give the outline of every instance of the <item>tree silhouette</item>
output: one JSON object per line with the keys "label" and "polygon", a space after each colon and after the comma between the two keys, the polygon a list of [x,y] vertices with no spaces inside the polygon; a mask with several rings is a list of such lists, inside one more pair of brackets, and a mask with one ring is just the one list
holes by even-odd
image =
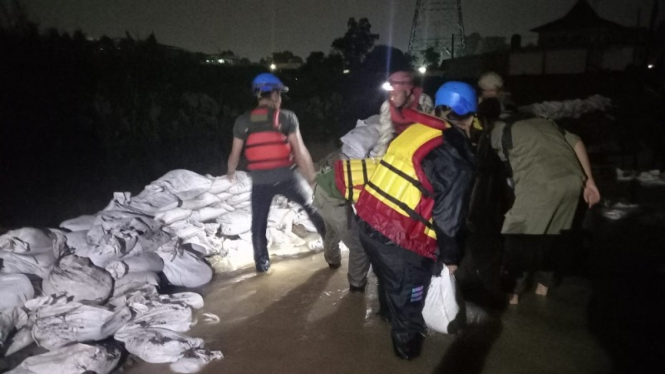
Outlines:
{"label": "tree silhouette", "polygon": [[371,24],[367,18],[362,18],[358,21],[352,17],[347,21],[347,31],[343,37],[335,39],[332,44],[333,50],[341,54],[344,60],[345,66],[351,69],[358,67],[365,57],[372,49],[375,43],[379,38],[379,34],[371,34]]}

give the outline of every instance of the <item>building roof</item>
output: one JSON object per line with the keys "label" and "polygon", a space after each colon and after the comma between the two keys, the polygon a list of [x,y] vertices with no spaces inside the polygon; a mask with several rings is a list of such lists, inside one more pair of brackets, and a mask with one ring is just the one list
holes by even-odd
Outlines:
{"label": "building roof", "polygon": [[565,16],[557,20],[535,28],[530,31],[538,33],[545,32],[575,30],[595,28],[594,29],[622,30],[626,28],[623,26],[611,21],[601,18],[589,4],[586,0],[579,0]]}

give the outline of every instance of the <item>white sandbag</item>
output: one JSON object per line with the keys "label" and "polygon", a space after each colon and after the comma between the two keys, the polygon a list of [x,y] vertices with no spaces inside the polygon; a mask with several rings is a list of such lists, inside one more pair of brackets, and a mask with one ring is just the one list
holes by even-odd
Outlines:
{"label": "white sandbag", "polygon": [[163,261],[155,252],[148,252],[133,256],[128,256],[124,257],[120,260],[114,261],[108,264],[105,268],[114,278],[118,279],[123,277],[128,273],[133,273],[146,271],[158,273],[162,271],[164,266]]}
{"label": "white sandbag", "polygon": [[203,297],[199,294],[192,292],[181,292],[179,293],[158,295],[158,299],[163,303],[167,303],[180,304],[186,305],[194,309],[199,309],[204,306],[204,302]]}
{"label": "white sandbag", "polygon": [[[10,338],[5,342],[5,346],[8,346],[5,352],[5,356],[9,356],[14,353],[34,343],[34,339],[32,335],[32,325],[20,327],[17,326],[18,331]],[[26,319],[28,319],[27,316],[26,314]]]}
{"label": "white sandbag", "polygon": [[169,330],[157,328],[149,328],[145,329],[135,329],[114,334],[115,339],[125,344],[125,348],[129,352],[150,363],[163,363],[176,362],[186,354],[189,350],[203,347],[204,341],[199,338],[194,338]]}
{"label": "white sandbag", "polygon": [[65,234],[67,247],[73,250],[74,254],[84,257],[86,257],[81,254],[86,254],[95,246],[90,246],[87,241],[87,236],[88,230],[81,231],[77,231],[69,232]]}
{"label": "white sandbag", "polygon": [[233,196],[226,200],[224,201],[228,204],[237,208],[240,208],[236,206],[241,203],[250,201],[251,197],[251,191],[247,191],[249,192],[245,192],[237,194]]}
{"label": "white sandbag", "polygon": [[252,189],[252,180],[248,173],[236,171],[236,181],[226,192],[236,195],[243,193],[250,192]]}
{"label": "white sandbag", "polygon": [[283,227],[283,221],[286,216],[290,210],[287,208],[282,208],[275,206],[271,206],[271,208],[268,217],[268,227],[281,228]]}
{"label": "white sandbag", "polygon": [[454,276],[450,275],[449,269],[445,265],[441,275],[432,277],[431,283],[426,298],[422,314],[426,324],[429,328],[440,333],[449,334],[449,326],[455,319],[459,311],[459,306],[456,299],[456,288]]}
{"label": "white sandbag", "polygon": [[210,282],[212,278],[212,269],[205,261],[189,251],[181,249],[177,241],[176,239],[170,243],[163,246],[157,252],[164,261],[164,268],[163,273],[172,285],[192,288],[201,286]]}
{"label": "white sandbag", "polygon": [[212,181],[211,188],[207,191],[216,195],[227,192],[226,191],[230,188],[232,184],[226,175],[224,175],[219,177],[215,177],[208,175],[205,176]]}
{"label": "white sandbag", "polygon": [[371,150],[374,146],[379,138],[380,132],[376,125],[366,125],[364,121],[358,120],[356,127],[340,138],[342,143],[341,151],[351,159],[359,159],[366,158]]}
{"label": "white sandbag", "polygon": [[0,350],[1,352],[9,335],[14,329],[17,324],[18,324],[20,319],[27,319],[27,315],[19,308],[10,308],[8,309],[0,310]]}
{"label": "white sandbag", "polygon": [[189,306],[182,304],[163,303],[156,301],[150,301],[144,304],[138,303],[131,304],[131,308],[136,315],[131,321],[120,328],[116,333],[121,334],[135,329],[154,328],[159,328],[179,332],[188,332],[195,323],[192,312],[192,310]]}
{"label": "white sandbag", "polygon": [[109,211],[122,211],[131,210],[128,205],[131,200],[131,192],[114,192],[112,199],[102,211],[102,212]]}
{"label": "white sandbag", "polygon": [[102,303],[108,299],[112,292],[113,286],[113,280],[110,274],[103,269],[94,266],[88,258],[79,257],[75,255],[69,255],[61,258],[46,279],[43,280],[42,285],[44,294],[65,294],[73,297],[74,301],[84,300],[96,303]]}
{"label": "white sandbag", "polygon": [[200,222],[205,222],[214,220],[223,215],[231,211],[225,208],[231,206],[222,203],[218,203],[207,207],[205,207],[197,211],[192,212],[192,219],[196,220]]}
{"label": "white sandbag", "polygon": [[223,245],[223,239],[213,236],[200,234],[184,240],[182,244],[188,244],[192,250],[197,252],[204,256],[209,256],[217,254],[224,254]]}
{"label": "white sandbag", "polygon": [[251,209],[251,201],[249,200],[243,202],[235,204],[234,207],[237,209]]}
{"label": "white sandbag", "polygon": [[180,170],[172,170],[151,184],[162,187],[167,191],[176,196],[183,201],[190,200],[211,189],[212,181],[207,178],[192,171],[180,169]]}
{"label": "white sandbag", "polygon": [[232,197],[236,195],[233,194],[228,192],[221,192],[223,193],[219,193],[215,194],[220,200],[221,201],[223,202]]}
{"label": "white sandbag", "polygon": [[168,225],[175,222],[186,219],[193,213],[190,209],[177,208],[165,212],[157,213],[155,216],[155,220],[160,223]]}
{"label": "white sandbag", "polygon": [[74,232],[79,231],[88,230],[92,227],[94,223],[95,217],[94,215],[83,215],[78,217],[64,221],[58,226],[62,228]]}
{"label": "white sandbag", "polygon": [[218,360],[223,358],[222,351],[209,351],[201,349],[197,349],[187,353],[184,357],[169,366],[171,370],[177,373],[197,373],[207,364],[213,360]]}
{"label": "white sandbag", "polygon": [[34,297],[34,289],[28,277],[22,274],[0,274],[0,310],[22,307],[26,301]]}
{"label": "white sandbag", "polygon": [[[102,268],[114,261],[117,260],[126,255],[123,243],[116,237],[112,235],[106,235],[100,240],[98,244],[81,247],[75,249],[75,254],[80,257],[88,258],[94,265]],[[131,244],[135,245],[135,240]]]}
{"label": "white sandbag", "polygon": [[117,365],[121,356],[121,350],[117,347],[106,345],[76,344],[64,347],[40,355],[29,357],[13,370],[9,371],[7,374],[80,374],[86,373],[105,374],[110,373]]}
{"label": "white sandbag", "polygon": [[155,287],[159,287],[160,281],[159,277],[156,273],[148,271],[139,272],[129,273],[119,279],[115,280],[114,285],[113,294],[114,298],[134,292],[142,289],[147,285],[151,285]]}
{"label": "white sandbag", "polygon": [[26,227],[21,229],[11,230],[0,236],[0,250],[22,254],[37,254],[51,251],[53,247],[54,235],[48,230],[39,229]]}
{"label": "white sandbag", "polygon": [[216,196],[210,193],[205,192],[193,199],[182,201],[180,208],[185,209],[196,210],[221,202],[221,200]]}
{"label": "white sandbag", "polygon": [[252,219],[251,214],[243,210],[236,210],[238,211],[231,212],[222,216],[217,219],[217,222],[221,224],[221,230],[223,235],[228,236],[232,236],[241,234],[250,230],[251,226]]}
{"label": "white sandbag", "polygon": [[109,301],[106,305],[112,305],[117,307],[124,306],[129,306],[134,303],[144,303],[148,301],[158,297],[159,295],[156,285],[148,284],[144,284],[137,287],[133,287],[132,289],[128,290],[122,294],[114,295]]}
{"label": "white sandbag", "polygon": [[32,331],[33,338],[38,345],[50,350],[62,347],[71,343],[89,341],[96,341],[104,339],[112,335],[132,319],[132,315],[130,310],[127,306],[118,308],[112,306],[90,305],[75,302],[67,304],[43,307],[38,310],[35,316],[35,321]]}
{"label": "white sandbag", "polygon": [[157,213],[170,210],[178,207],[180,201],[178,197],[168,191],[163,190],[162,187],[152,185],[148,185],[140,194],[132,198],[126,205],[128,209],[148,215],[153,216]]}
{"label": "white sandbag", "polygon": [[192,219],[185,219],[187,220],[179,221],[175,222],[164,228],[165,231],[170,233],[176,236],[181,239],[187,239],[197,235],[201,234],[205,235],[205,226],[203,223],[196,221]]}
{"label": "white sandbag", "polygon": [[55,256],[53,251],[46,252],[34,255],[27,255],[4,251],[0,251],[0,273],[11,274],[19,274],[17,273],[34,275],[41,278],[45,278],[50,272],[55,261]]}

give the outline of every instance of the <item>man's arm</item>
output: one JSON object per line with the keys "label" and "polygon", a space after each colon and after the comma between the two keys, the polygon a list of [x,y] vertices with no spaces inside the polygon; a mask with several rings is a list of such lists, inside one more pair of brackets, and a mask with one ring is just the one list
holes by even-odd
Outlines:
{"label": "man's arm", "polygon": [[227,175],[230,180],[235,180],[235,175],[236,169],[238,165],[242,149],[244,144],[244,140],[234,137],[232,145],[232,149],[227,162]]}
{"label": "man's arm", "polygon": [[579,139],[575,144],[573,148],[576,155],[587,177],[584,188],[583,195],[585,202],[591,207],[600,201],[600,194],[598,189],[594,181],[588,156],[584,143]]}
{"label": "man's arm", "polygon": [[296,164],[305,178],[310,184],[314,184],[315,174],[315,170],[311,156],[302,139],[299,129],[297,129],[288,135],[288,140],[294,156]]}

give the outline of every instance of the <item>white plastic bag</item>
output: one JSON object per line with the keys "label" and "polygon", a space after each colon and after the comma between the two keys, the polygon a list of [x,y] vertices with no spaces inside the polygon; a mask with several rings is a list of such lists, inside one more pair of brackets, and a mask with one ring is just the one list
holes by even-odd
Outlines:
{"label": "white plastic bag", "polygon": [[434,276],[431,281],[422,314],[426,324],[429,328],[437,332],[447,334],[449,333],[449,326],[456,318],[459,311],[459,306],[456,299],[456,286],[454,276],[450,275],[449,269],[445,266],[440,276]]}

